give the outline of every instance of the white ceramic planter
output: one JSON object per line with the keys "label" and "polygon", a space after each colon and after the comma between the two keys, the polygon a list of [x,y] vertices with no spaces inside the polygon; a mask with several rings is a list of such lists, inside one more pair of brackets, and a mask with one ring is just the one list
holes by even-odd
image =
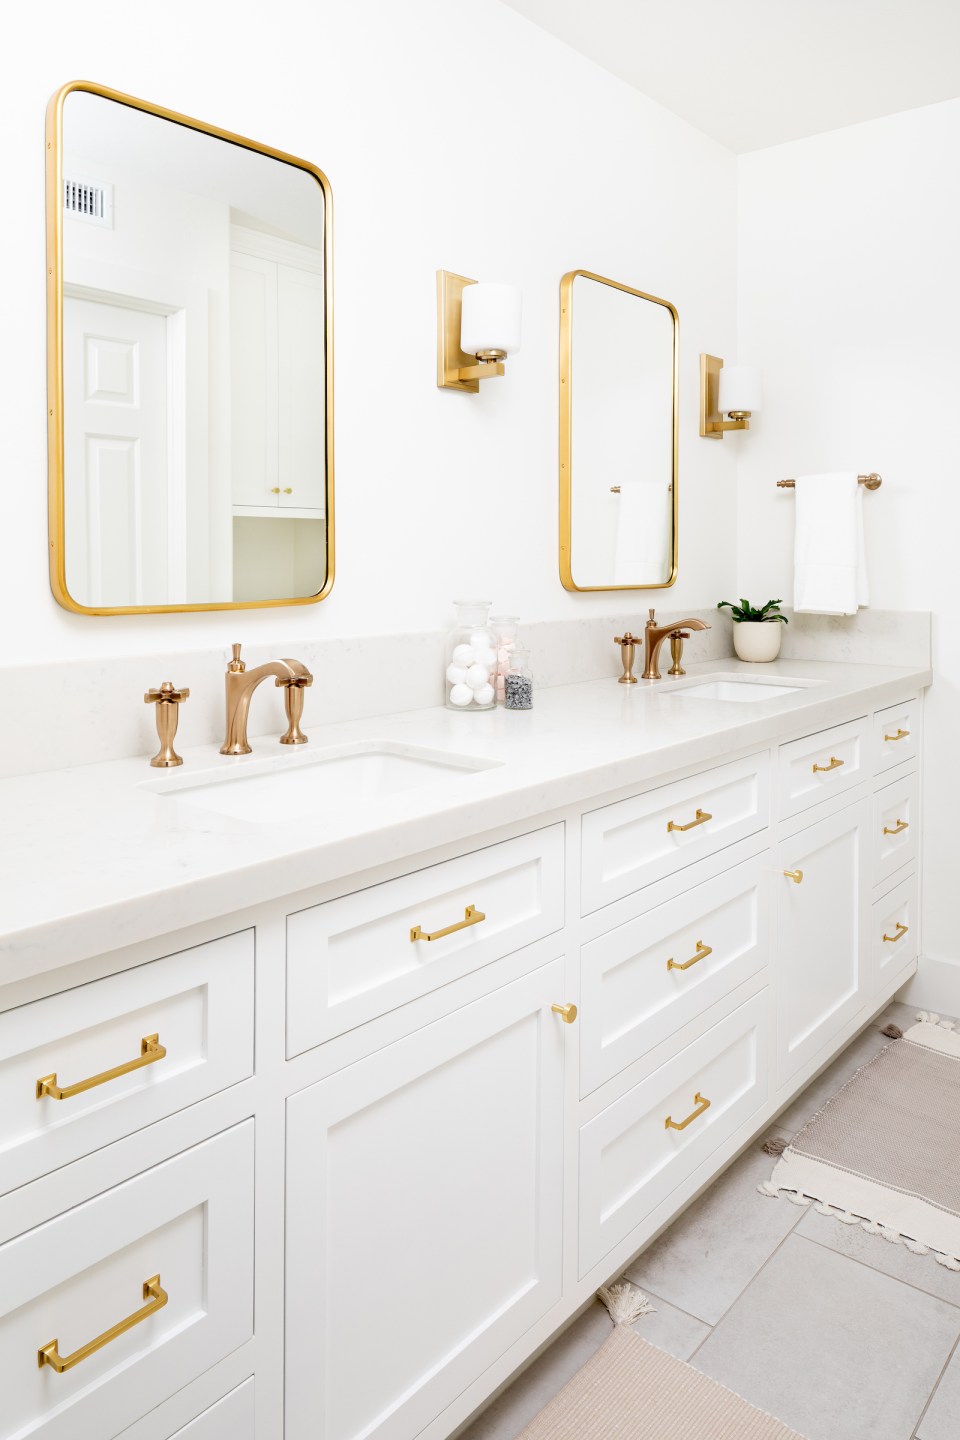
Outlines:
{"label": "white ceramic planter", "polygon": [[777,621],[734,623],[733,628],[734,645],[737,655],[741,660],[749,662],[768,662],[776,659],[780,652],[782,623]]}

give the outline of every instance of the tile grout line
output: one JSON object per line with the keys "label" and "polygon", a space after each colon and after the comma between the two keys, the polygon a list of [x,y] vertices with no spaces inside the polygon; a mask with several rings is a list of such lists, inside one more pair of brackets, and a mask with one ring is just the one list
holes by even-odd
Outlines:
{"label": "tile grout line", "polygon": [[[940,1301],[944,1304],[960,1310],[960,1296],[956,1301],[948,1300],[908,1280],[871,1265],[867,1261],[853,1255],[849,1255],[815,1236],[805,1234],[798,1237],[851,1260],[876,1274],[880,1274],[893,1281],[930,1298]],[[930,1258],[917,1255],[916,1259],[921,1260]],[[931,1259],[930,1263],[938,1263]],[[882,1237],[877,1236],[872,1238],[878,1239]],[[841,1223],[835,1220],[835,1224]]]}
{"label": "tile grout line", "polygon": [[926,1399],[912,1433],[916,1440],[923,1440],[919,1435],[919,1431],[924,1419],[928,1413],[932,1402],[952,1361],[960,1352],[960,1335],[954,1344],[948,1357]]}

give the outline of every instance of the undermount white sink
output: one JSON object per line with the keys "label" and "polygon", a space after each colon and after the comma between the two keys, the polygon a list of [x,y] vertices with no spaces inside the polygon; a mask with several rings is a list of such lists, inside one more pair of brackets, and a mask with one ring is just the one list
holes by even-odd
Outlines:
{"label": "undermount white sink", "polygon": [[738,703],[757,703],[771,700],[797,693],[808,686],[801,683],[782,683],[737,676],[723,676],[699,683],[678,687],[673,693],[682,698],[728,701]]}
{"label": "undermount white sink", "polygon": [[360,742],[314,752],[235,761],[225,758],[222,771],[219,767],[147,783],[143,787],[175,803],[185,817],[215,814],[231,820],[252,823],[282,823],[314,816],[321,818],[329,808],[365,802],[421,787],[440,784],[497,766],[499,762],[391,742]]}

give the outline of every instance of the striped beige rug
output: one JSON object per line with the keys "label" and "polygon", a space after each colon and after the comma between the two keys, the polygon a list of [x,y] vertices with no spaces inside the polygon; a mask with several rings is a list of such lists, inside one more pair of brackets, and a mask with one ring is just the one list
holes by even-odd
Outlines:
{"label": "striped beige rug", "polygon": [[801,1206],[817,1202],[817,1210],[923,1255],[932,1253],[939,1264],[960,1272],[960,1037],[953,1022],[922,1012],[918,1022],[861,1068],[788,1144],[769,1181],[759,1187],[763,1194],[786,1197]]}
{"label": "striped beige rug", "polygon": [[652,1346],[626,1325],[617,1326],[601,1347],[521,1433],[517,1440],[803,1440],[797,1433],[685,1363]]}

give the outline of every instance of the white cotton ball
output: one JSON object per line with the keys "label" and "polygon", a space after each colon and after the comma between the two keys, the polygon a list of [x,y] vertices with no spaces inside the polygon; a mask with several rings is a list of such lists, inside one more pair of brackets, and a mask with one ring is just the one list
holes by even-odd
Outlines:
{"label": "white cotton ball", "polygon": [[478,629],[471,632],[469,639],[469,643],[474,649],[487,648],[490,644],[490,636],[489,632],[483,629]]}
{"label": "white cotton ball", "polygon": [[479,664],[473,664],[468,669],[466,673],[465,680],[466,685],[474,692],[489,683],[489,673],[488,668]]}
{"label": "white cotton ball", "polygon": [[451,657],[452,663],[459,666],[467,667],[473,663],[474,657],[473,651],[470,645],[465,643],[456,646]]}
{"label": "white cotton ball", "polygon": [[495,666],[497,658],[495,650],[488,646],[475,648],[473,651],[475,662],[484,666],[489,670]]}
{"label": "white cotton ball", "polygon": [[494,689],[489,683],[477,689],[474,693],[474,699],[477,705],[484,706],[489,706],[494,701]]}
{"label": "white cotton ball", "polygon": [[446,680],[453,686],[461,685],[464,683],[467,671],[466,667],[452,663],[447,667],[446,674]]}
{"label": "white cotton ball", "polygon": [[449,696],[450,702],[454,705],[460,707],[465,707],[472,703],[474,696],[474,692],[465,684],[456,684],[451,688]]}

